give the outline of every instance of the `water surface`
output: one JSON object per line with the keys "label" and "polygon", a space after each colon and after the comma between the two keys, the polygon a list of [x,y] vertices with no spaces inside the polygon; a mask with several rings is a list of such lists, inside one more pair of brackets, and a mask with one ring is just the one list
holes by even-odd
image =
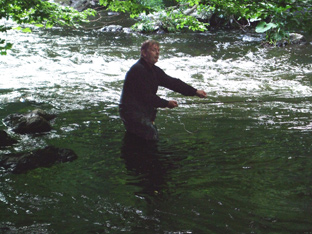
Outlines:
{"label": "water surface", "polygon": [[[17,145],[2,150],[1,154],[38,149],[48,145],[73,149],[80,157],[72,163],[57,164],[49,168],[40,168],[21,175],[14,175],[1,171],[0,176],[0,232],[5,233],[237,233],[312,233],[312,196],[311,119],[312,45],[265,49],[259,46],[263,36],[252,33],[225,31],[218,32],[153,35],[136,35],[120,33],[102,33],[95,31],[54,28],[50,30],[35,29],[32,34],[11,31],[3,36],[14,43],[14,48],[5,56],[0,57],[0,119],[17,112],[24,113],[37,108],[57,113],[58,117],[53,121],[53,131],[44,135],[15,135],[1,122],[0,126],[20,141]],[[164,98],[177,100],[181,106],[172,110],[160,110],[156,121],[160,135],[160,141],[156,144],[147,144],[128,137],[118,116],[118,102],[125,74],[130,67],[139,57],[139,47],[143,41],[152,38],[161,42],[161,55],[158,65],[169,74],[207,92],[209,98],[184,97],[161,88],[158,94]]]}

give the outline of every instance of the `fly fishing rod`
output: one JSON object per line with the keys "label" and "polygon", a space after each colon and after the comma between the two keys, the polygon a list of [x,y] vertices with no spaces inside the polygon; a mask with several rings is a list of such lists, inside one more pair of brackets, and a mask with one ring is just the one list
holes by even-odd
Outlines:
{"label": "fly fishing rod", "polygon": [[225,101],[188,101],[179,103],[179,105],[197,105],[201,104],[205,105],[214,104],[232,104],[239,103],[243,104],[256,103],[276,103],[280,102],[287,103],[300,103],[305,101],[307,102],[311,102],[311,100],[309,100],[306,98],[302,99],[304,100],[284,99],[266,100],[243,100]]}
{"label": "fly fishing rod", "polygon": [[187,102],[189,101],[185,102],[179,103],[179,105],[191,105],[195,104],[193,105],[200,104],[227,104],[244,103],[258,103],[271,102],[273,101],[258,101],[254,100],[240,101],[236,100],[238,101],[199,101],[191,102],[193,101]]}

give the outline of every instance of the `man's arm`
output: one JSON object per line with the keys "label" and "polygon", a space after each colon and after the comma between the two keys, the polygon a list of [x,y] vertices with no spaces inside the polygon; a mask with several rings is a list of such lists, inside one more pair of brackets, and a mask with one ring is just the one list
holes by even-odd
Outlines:
{"label": "man's arm", "polygon": [[[201,98],[203,98],[207,97],[207,95],[205,91],[201,90],[197,90],[195,95]],[[168,105],[167,107],[171,109],[177,107],[178,107],[178,103],[176,101],[172,100],[170,101],[168,101]]]}

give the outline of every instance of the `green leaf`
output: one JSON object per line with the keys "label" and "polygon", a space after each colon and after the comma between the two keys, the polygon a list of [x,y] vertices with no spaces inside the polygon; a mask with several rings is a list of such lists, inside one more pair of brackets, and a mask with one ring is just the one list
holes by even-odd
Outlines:
{"label": "green leaf", "polygon": [[21,30],[23,31],[21,32],[27,33],[31,33],[32,32],[30,28],[25,28]]}
{"label": "green leaf", "polygon": [[35,24],[35,26],[40,28],[45,26],[42,24]]}
{"label": "green leaf", "polygon": [[272,23],[268,23],[261,21],[263,22],[260,22],[257,26],[255,30],[258,33],[262,33],[266,32],[271,29],[275,28],[279,25]]}
{"label": "green leaf", "polygon": [[22,30],[22,27],[19,26],[12,29],[19,31]]}

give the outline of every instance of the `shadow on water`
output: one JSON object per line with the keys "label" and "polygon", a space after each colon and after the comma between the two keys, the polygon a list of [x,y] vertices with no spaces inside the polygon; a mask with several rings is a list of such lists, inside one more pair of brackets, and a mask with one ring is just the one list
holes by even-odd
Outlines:
{"label": "shadow on water", "polygon": [[170,179],[170,172],[179,167],[178,166],[177,162],[184,158],[172,157],[173,152],[162,150],[159,144],[161,143],[154,141],[147,141],[143,139],[137,137],[129,133],[125,133],[123,140],[123,144],[121,150],[121,158],[124,160],[127,171],[129,177],[128,182],[129,185],[137,186],[140,190],[135,195],[146,198],[149,196],[153,196],[160,195],[168,189],[167,184]]}

